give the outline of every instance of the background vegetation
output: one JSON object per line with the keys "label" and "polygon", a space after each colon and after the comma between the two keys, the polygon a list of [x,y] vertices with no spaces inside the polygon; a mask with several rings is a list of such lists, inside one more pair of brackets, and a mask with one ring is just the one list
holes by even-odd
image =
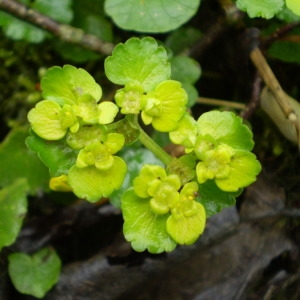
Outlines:
{"label": "background vegetation", "polygon": [[[286,1],[287,8],[283,0],[250,1],[210,0],[168,0],[137,1],[133,0],[52,0],[18,1],[0,0],[0,138],[0,250],[0,299],[98,299],[298,299],[300,295],[299,244],[299,174],[299,105],[288,97],[299,99],[300,26],[299,8],[295,1]],[[103,199],[98,204],[91,204],[76,198],[70,193],[51,192],[48,187],[49,176],[48,171],[33,152],[28,150],[24,142],[28,134],[27,112],[42,98],[39,83],[42,76],[49,67],[70,64],[87,70],[103,88],[105,99],[113,99],[116,88],[105,78],[103,62],[116,44],[134,36],[151,36],[167,48],[172,65],[172,78],[182,82],[189,95],[191,109],[195,117],[210,109],[231,110],[242,116],[254,132],[255,152],[264,169],[257,182],[248,188],[238,198],[237,204],[210,218],[205,233],[194,246],[180,247],[171,253],[154,256],[146,252],[140,253],[134,252],[123,238],[122,229],[123,220],[120,210]],[[127,156],[133,173],[146,160],[141,150],[133,148]],[[164,135],[153,135],[173,155],[181,155],[181,149],[170,144]],[[40,274],[35,272],[42,264],[46,273]],[[50,275],[52,266],[56,271],[55,276]],[[25,281],[24,291],[18,284]],[[270,92],[262,93],[265,85]]]}

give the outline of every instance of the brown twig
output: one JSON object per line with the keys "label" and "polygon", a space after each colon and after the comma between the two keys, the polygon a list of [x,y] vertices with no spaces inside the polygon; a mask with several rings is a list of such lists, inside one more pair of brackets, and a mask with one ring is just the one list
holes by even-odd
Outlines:
{"label": "brown twig", "polygon": [[283,27],[279,28],[269,36],[261,41],[264,47],[267,47],[275,41],[285,36],[291,31],[295,28],[300,26],[300,22],[292,22],[294,23],[285,24]]}
{"label": "brown twig", "polygon": [[70,26],[66,24],[59,23],[48,17],[34,10],[29,8],[22,4],[13,0],[0,0],[0,9],[20,19],[32,24],[49,32],[66,42],[72,43],[93,51],[107,55],[111,54],[114,45],[110,43],[102,41],[97,37],[91,34],[87,34],[81,29]]}
{"label": "brown twig", "polygon": [[248,104],[247,104],[245,108],[240,114],[241,117],[248,120],[251,115],[259,105],[259,98],[261,90],[261,85],[262,79],[260,75],[256,71],[255,77],[253,83],[252,95],[250,100]]}

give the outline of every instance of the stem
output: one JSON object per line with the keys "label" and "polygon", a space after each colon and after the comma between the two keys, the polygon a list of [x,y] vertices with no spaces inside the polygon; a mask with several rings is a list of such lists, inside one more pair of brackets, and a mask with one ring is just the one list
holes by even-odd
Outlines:
{"label": "stem", "polygon": [[107,55],[110,55],[113,49],[114,45],[110,43],[100,40],[97,36],[83,32],[82,29],[73,27],[69,25],[60,23],[55,21],[49,17],[38,12],[16,1],[10,0],[0,0],[0,10],[4,11],[8,13],[37,27],[42,28],[47,31],[51,33],[55,36],[66,42],[76,44],[90,50]]}
{"label": "stem", "polygon": [[166,165],[169,165],[170,163],[173,159],[173,157],[171,156],[156,143],[141,127],[138,122],[137,117],[136,115],[132,122],[132,126],[137,127],[140,133],[139,138],[140,142],[147,148],[159,159]]}

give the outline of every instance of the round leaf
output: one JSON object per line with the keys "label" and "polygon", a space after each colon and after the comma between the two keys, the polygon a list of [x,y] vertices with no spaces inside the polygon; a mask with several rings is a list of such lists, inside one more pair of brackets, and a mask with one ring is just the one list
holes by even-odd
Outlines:
{"label": "round leaf", "polygon": [[58,281],[61,267],[61,262],[58,256],[54,250],[50,248],[43,248],[31,256],[23,253],[14,253],[8,256],[9,262],[9,266],[8,268],[9,274],[16,289],[20,292],[24,294],[28,294],[38,298],[43,298],[45,295]]}
{"label": "round leaf", "polygon": [[78,69],[75,67],[70,65],[66,65],[62,68],[57,66],[55,66],[49,69],[41,81],[41,88],[43,92],[43,97],[48,100],[56,101],[60,105],[67,104],[71,105],[77,102],[77,99],[84,94],[88,94],[94,98],[98,102],[102,95],[102,91],[101,87],[97,84],[92,76],[86,71],[80,68]]}
{"label": "round leaf", "polygon": [[43,191],[48,190],[49,172],[48,170],[35,153],[26,147],[24,142],[28,134],[28,128],[26,127],[19,128],[15,127],[10,132],[0,146],[0,186],[3,187],[12,183],[19,178],[26,178],[29,186],[28,194],[34,195],[43,190]]}
{"label": "round leaf", "polygon": [[291,11],[297,15],[300,15],[300,4],[299,0],[286,0],[286,5]]}
{"label": "round leaf", "polygon": [[151,253],[160,253],[165,251],[167,252],[171,251],[176,247],[176,243],[169,235],[166,230],[166,221],[170,214],[160,215],[153,214],[149,204],[149,199],[144,199],[140,198],[134,193],[133,189],[129,189],[122,197],[122,206],[121,206],[124,219],[124,223],[123,230],[126,240],[130,242],[134,250],[140,252],[147,250]]}
{"label": "round leaf", "polygon": [[221,190],[225,191],[234,192],[239,190],[239,189],[247,186],[254,182],[256,179],[257,174],[261,171],[261,165],[256,159],[255,155],[253,153],[245,151],[238,151],[235,155],[229,164],[230,170],[229,176],[226,178],[221,178],[223,179],[216,178],[215,181],[217,185]]}
{"label": "round leaf", "polygon": [[171,59],[171,78],[175,80],[177,80],[181,82],[192,83],[192,84],[196,82],[199,78],[201,74],[201,70],[200,66],[197,61],[193,59],[186,56],[176,56]]}
{"label": "round leaf", "polygon": [[190,245],[194,243],[204,231],[206,221],[205,210],[203,206],[199,203],[193,201],[193,204],[195,212],[192,216],[184,216],[183,214],[179,217],[172,214],[168,219],[166,226],[168,232],[173,239],[179,244],[183,244]]}
{"label": "round leaf", "polygon": [[25,179],[19,179],[12,184],[0,190],[0,251],[4,246],[8,246],[12,244],[16,239],[18,235],[22,225],[24,217],[27,212],[27,203],[26,192],[29,188]]}
{"label": "round leaf", "polygon": [[154,0],[148,1],[126,0],[106,0],[105,5],[106,13],[111,16],[116,24],[123,29],[144,32],[166,32],[177,28],[190,19],[196,12],[200,4],[200,0]]}
{"label": "round leaf", "polygon": [[120,188],[123,182],[127,169],[125,162],[120,158],[114,155],[114,162],[112,167],[108,170],[100,170],[93,166],[83,168],[79,168],[74,165],[70,170],[68,176],[69,183],[73,190],[74,194],[91,202],[99,201],[103,197],[108,197],[115,190]]}
{"label": "round leaf", "polygon": [[236,4],[239,9],[243,11],[246,11],[251,18],[260,17],[267,18],[265,19],[269,19],[271,18],[283,8],[284,4],[284,0],[237,0]]}
{"label": "round leaf", "polygon": [[67,128],[63,128],[60,119],[61,109],[60,105],[53,101],[48,100],[44,100],[38,103],[37,103],[36,107],[29,111],[28,115],[28,119],[31,124],[33,130],[41,137],[47,140],[58,140],[64,137],[67,131]]}
{"label": "round leaf", "polygon": [[226,144],[235,149],[252,150],[254,143],[252,139],[252,132],[246,125],[242,124],[242,119],[233,113],[225,111],[223,112],[215,111],[211,111],[206,113],[202,114],[198,120],[199,131],[199,135],[206,136],[204,135],[209,135],[214,138],[217,142]]}
{"label": "round leaf", "polygon": [[116,84],[123,85],[129,82],[136,81],[140,82],[146,92],[154,89],[157,84],[169,78],[171,70],[166,51],[163,47],[159,46],[153,38],[149,37],[146,37],[142,39],[134,38],[127,40],[125,44],[118,44],[114,49],[112,55],[105,60],[105,73],[109,80]]}
{"label": "round leaf", "polygon": [[26,143],[29,148],[33,151],[37,153],[42,162],[49,168],[50,174],[51,177],[55,177],[59,176],[63,174],[67,174],[69,170],[76,162],[78,151],[73,149],[66,143],[65,139],[57,141],[46,141],[40,138],[35,134],[32,131],[30,136],[26,139]]}
{"label": "round leaf", "polygon": [[226,192],[219,189],[216,184],[213,180],[208,180],[199,186],[199,196],[195,199],[202,204],[205,208],[207,218],[219,212],[223,209],[227,207],[235,205],[236,202],[235,197],[239,195],[242,190],[238,192]]}

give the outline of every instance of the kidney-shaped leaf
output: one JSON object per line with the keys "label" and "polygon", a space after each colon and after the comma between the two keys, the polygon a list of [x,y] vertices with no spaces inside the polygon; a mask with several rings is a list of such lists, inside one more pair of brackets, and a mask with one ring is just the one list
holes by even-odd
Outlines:
{"label": "kidney-shaped leaf", "polygon": [[65,65],[63,68],[55,66],[47,70],[47,71],[41,82],[41,88],[43,92],[43,97],[48,100],[52,100],[55,101],[61,105],[66,104],[72,105],[77,102],[77,98],[85,94],[88,94],[94,98],[98,102],[102,95],[102,91],[101,87],[97,84],[92,76],[88,72],[83,69],[79,68],[69,65]]}
{"label": "kidney-shaped leaf", "polygon": [[27,148],[25,144],[25,140],[28,135],[28,128],[27,127],[16,127],[12,129],[0,146],[0,186],[3,187],[11,184],[19,178],[26,178],[28,183],[29,188],[28,192],[33,195],[42,190],[48,190],[49,173],[47,169],[34,152]]}
{"label": "kidney-shaped leaf", "polygon": [[258,17],[262,17],[268,19],[272,18],[272,17],[282,9],[284,5],[284,0],[237,0],[236,4],[239,9],[248,13],[249,17],[253,18]]}
{"label": "kidney-shaped leaf", "polygon": [[43,248],[31,256],[23,253],[14,253],[9,256],[9,266],[8,268],[9,274],[16,289],[20,292],[24,294],[28,294],[38,298],[43,298],[44,296],[52,287],[58,281],[61,267],[61,263],[60,259],[56,253],[52,248]]}
{"label": "kidney-shaped leaf", "polygon": [[50,176],[55,177],[59,176],[63,174],[67,174],[70,168],[75,164],[79,150],[75,150],[68,146],[65,139],[57,141],[47,141],[39,137],[31,130],[31,135],[26,139],[26,143],[29,148],[33,151],[37,153],[42,162],[49,168]]}
{"label": "kidney-shaped leaf", "polygon": [[116,24],[120,27],[127,30],[132,30],[142,32],[166,32],[177,28],[190,19],[196,12],[200,4],[200,0],[154,0],[148,1],[126,0],[106,0],[105,7],[107,14],[111,16]]}
{"label": "kidney-shaped leaf", "polygon": [[0,251],[5,246],[9,246],[14,242],[18,235],[22,225],[24,217],[27,211],[27,202],[26,193],[28,189],[27,183],[25,179],[18,179],[17,181],[1,190],[0,191]]}
{"label": "kidney-shaped leaf", "polygon": [[162,81],[169,79],[171,71],[170,63],[168,61],[167,53],[165,49],[157,44],[157,42],[152,37],[146,37],[142,39],[132,38],[123,43],[117,45],[114,49],[112,55],[105,60],[105,73],[109,80],[116,84],[123,85],[129,82],[136,81],[140,82],[146,92],[154,89],[156,85]]}

